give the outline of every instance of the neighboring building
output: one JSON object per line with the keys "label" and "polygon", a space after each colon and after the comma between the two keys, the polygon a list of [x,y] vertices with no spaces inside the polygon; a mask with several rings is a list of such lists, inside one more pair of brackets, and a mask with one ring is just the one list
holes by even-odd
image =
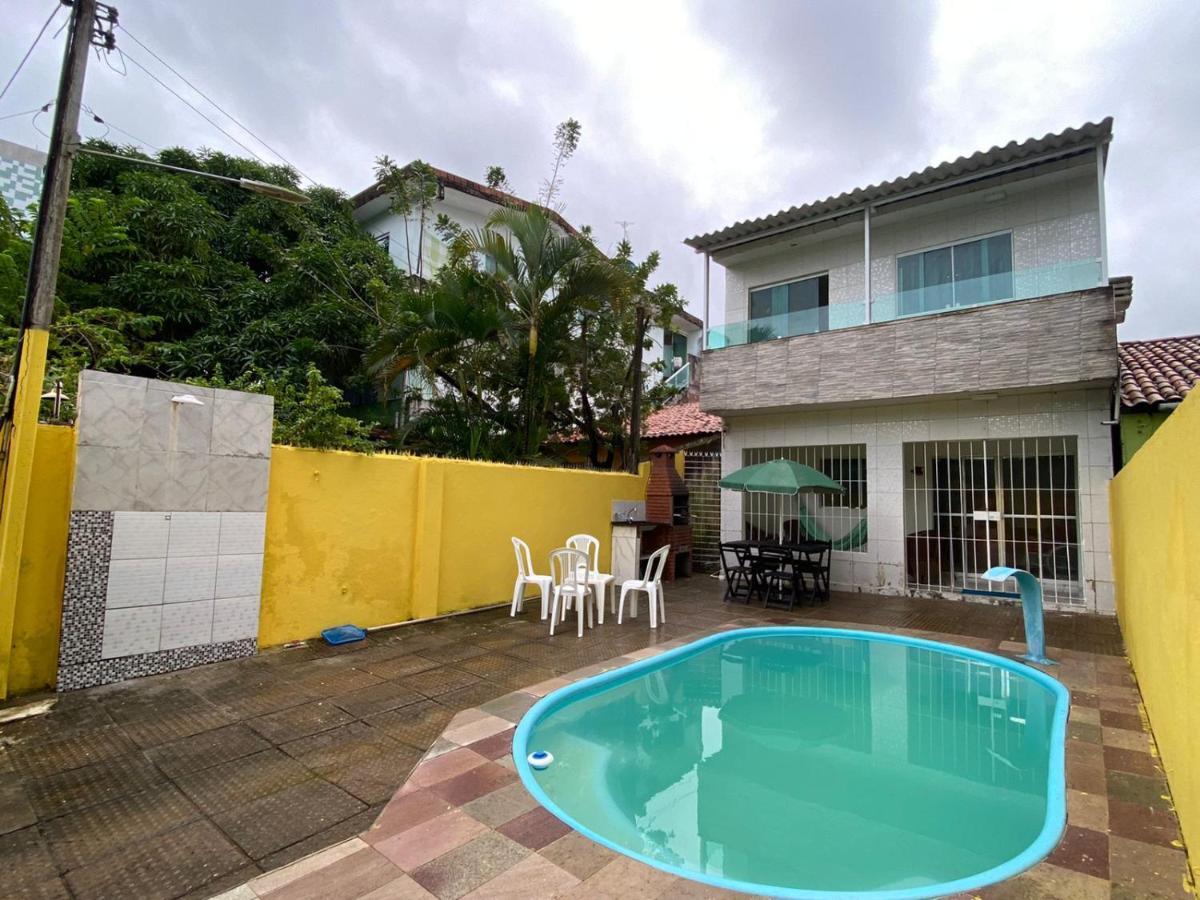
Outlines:
{"label": "neighboring building", "polygon": [[1120,364],[1120,425],[1121,463],[1128,463],[1134,454],[1150,437],[1200,380],[1200,335],[1122,342],[1118,349]]}
{"label": "neighboring building", "polygon": [[[422,224],[419,215],[402,216],[390,211],[391,200],[382,183],[378,182],[351,198],[355,211],[355,217],[388,251],[395,264],[404,271],[430,276],[447,260],[448,250],[434,230],[434,223],[439,214],[444,214],[468,231],[483,228],[492,214],[501,207],[529,208],[533,204],[513,195],[440,169],[433,168],[438,183],[436,197]],[[556,212],[550,211],[551,219],[566,233],[575,233],[575,229]],[[422,263],[421,272],[416,273],[419,246]]]}
{"label": "neighboring building", "polygon": [[836,500],[724,494],[721,532],[725,539],[774,534],[782,502],[789,534],[833,540],[832,582],[840,589],[962,597],[993,588],[977,576],[996,563],[1026,568],[1041,576],[1049,606],[1113,613],[1115,606],[1109,542],[1107,487],[1113,471],[1112,418],[1118,368],[1116,330],[1132,297],[1131,281],[1108,278],[1103,184],[1112,119],[983,152],[690,239],[686,243],[726,269],[725,323],[711,329],[702,361],[700,408],[724,417],[724,471],[782,456],[819,467],[848,487]]}
{"label": "neighboring building", "polygon": [[39,201],[41,192],[46,154],[38,150],[0,139],[0,196],[13,212],[24,215],[29,205]]}
{"label": "neighboring building", "polygon": [[703,321],[685,311],[673,317],[670,329],[655,325],[649,331],[653,347],[643,356],[643,364],[648,367],[660,360],[663,364],[662,379],[683,393],[682,396],[694,401],[698,394],[699,364],[698,360],[703,334]]}
{"label": "neighboring building", "polygon": [[[437,168],[432,168],[437,180],[436,196],[422,223],[419,213],[402,216],[390,210],[391,198],[380,181],[351,197],[355,219],[385,247],[398,269],[425,277],[431,277],[448,259],[448,248],[433,228],[436,220],[442,213],[466,230],[473,231],[484,227],[493,213],[503,207],[530,208],[531,202],[505,192]],[[354,399],[358,414],[397,426],[438,394],[436,381],[419,371],[406,372],[393,388],[392,394],[381,403],[365,396]],[[576,229],[552,209],[548,214],[564,233],[576,233]],[[407,409],[400,400],[407,393]],[[489,267],[489,260],[481,260],[484,266]]]}

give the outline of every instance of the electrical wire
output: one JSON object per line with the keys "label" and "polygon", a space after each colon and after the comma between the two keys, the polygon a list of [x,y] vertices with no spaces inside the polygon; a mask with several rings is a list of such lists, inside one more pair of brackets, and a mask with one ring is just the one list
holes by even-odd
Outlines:
{"label": "electrical wire", "polygon": [[157,147],[101,117],[88,105],[82,103],[82,109],[98,123],[129,138],[137,144],[145,147],[158,153],[161,148]]}
{"label": "electrical wire", "polygon": [[62,7],[60,3],[55,2],[54,8],[49,16],[35,37],[32,43],[18,64],[15,70],[8,80],[4,87],[0,92],[0,99],[2,99],[12,85],[39,42],[45,32]]}
{"label": "electrical wire", "polygon": [[267,143],[209,96],[170,64],[123,26],[121,26],[122,32],[200,96],[261,145],[312,184],[316,184],[315,180],[288,159],[284,155]]}
{"label": "electrical wire", "polygon": [[40,107],[33,108],[22,112],[7,114],[0,117],[0,121],[30,115],[41,112],[47,112],[51,107],[55,105],[55,101],[52,100]]}
{"label": "electrical wire", "polygon": [[124,60],[132,63],[148,75],[151,79],[178,99],[220,132],[264,165],[271,165],[257,153],[237,139],[180,94],[160,79],[136,59],[123,50],[118,49],[118,52]]}

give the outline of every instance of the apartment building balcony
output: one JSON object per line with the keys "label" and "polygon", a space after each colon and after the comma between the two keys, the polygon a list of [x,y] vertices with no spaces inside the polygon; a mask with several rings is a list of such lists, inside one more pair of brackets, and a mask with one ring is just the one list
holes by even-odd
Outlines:
{"label": "apartment building balcony", "polygon": [[1100,285],[1097,262],[1087,262],[1012,273],[1012,296],[993,299],[995,293],[1009,293],[992,286],[964,282],[873,299],[869,323],[863,303],[840,304],[724,326],[710,334],[710,349],[704,353],[700,398],[702,410],[724,416],[932,398],[965,398],[994,393],[1110,385],[1117,374],[1116,328],[1131,297],[1130,281],[1122,277]]}

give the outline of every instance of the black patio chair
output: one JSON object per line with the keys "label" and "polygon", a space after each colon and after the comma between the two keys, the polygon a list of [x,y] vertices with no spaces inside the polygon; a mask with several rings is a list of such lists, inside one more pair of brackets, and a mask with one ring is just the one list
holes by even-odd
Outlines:
{"label": "black patio chair", "polygon": [[721,543],[719,547],[722,568],[724,572],[726,587],[724,601],[736,600],[740,602],[749,603],[755,589],[754,572],[748,548],[727,543]]}
{"label": "black patio chair", "polygon": [[793,609],[797,600],[808,594],[800,564],[802,557],[794,548],[779,546],[765,546],[760,548],[757,574],[762,586],[764,606],[787,604],[789,610]]}
{"label": "black patio chair", "polygon": [[809,576],[813,582],[811,594],[814,600],[828,601],[830,597],[829,577],[831,554],[831,545],[825,541],[818,549],[802,549],[797,551],[796,569],[801,576]]}

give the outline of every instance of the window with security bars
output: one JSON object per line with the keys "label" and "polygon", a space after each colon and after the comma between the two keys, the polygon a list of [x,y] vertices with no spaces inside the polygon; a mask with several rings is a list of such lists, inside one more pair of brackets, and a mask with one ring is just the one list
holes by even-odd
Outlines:
{"label": "window with security bars", "polygon": [[904,498],[906,578],[909,588],[929,592],[997,589],[979,577],[987,568],[1000,564],[1028,570],[1042,581],[1046,601],[1070,604],[1083,603],[1080,555],[1076,438],[1070,436],[963,441],[932,441],[905,444]]}
{"label": "window with security bars", "polygon": [[752,492],[742,493],[743,537],[756,540],[777,540],[782,526],[784,542],[811,540],[830,541],[835,551],[865,552],[867,548],[867,481],[866,444],[855,444],[747,448],[743,450],[743,465],[753,465],[777,459],[786,459],[801,463],[827,475],[842,484],[845,493],[833,496],[815,493],[787,496]]}

